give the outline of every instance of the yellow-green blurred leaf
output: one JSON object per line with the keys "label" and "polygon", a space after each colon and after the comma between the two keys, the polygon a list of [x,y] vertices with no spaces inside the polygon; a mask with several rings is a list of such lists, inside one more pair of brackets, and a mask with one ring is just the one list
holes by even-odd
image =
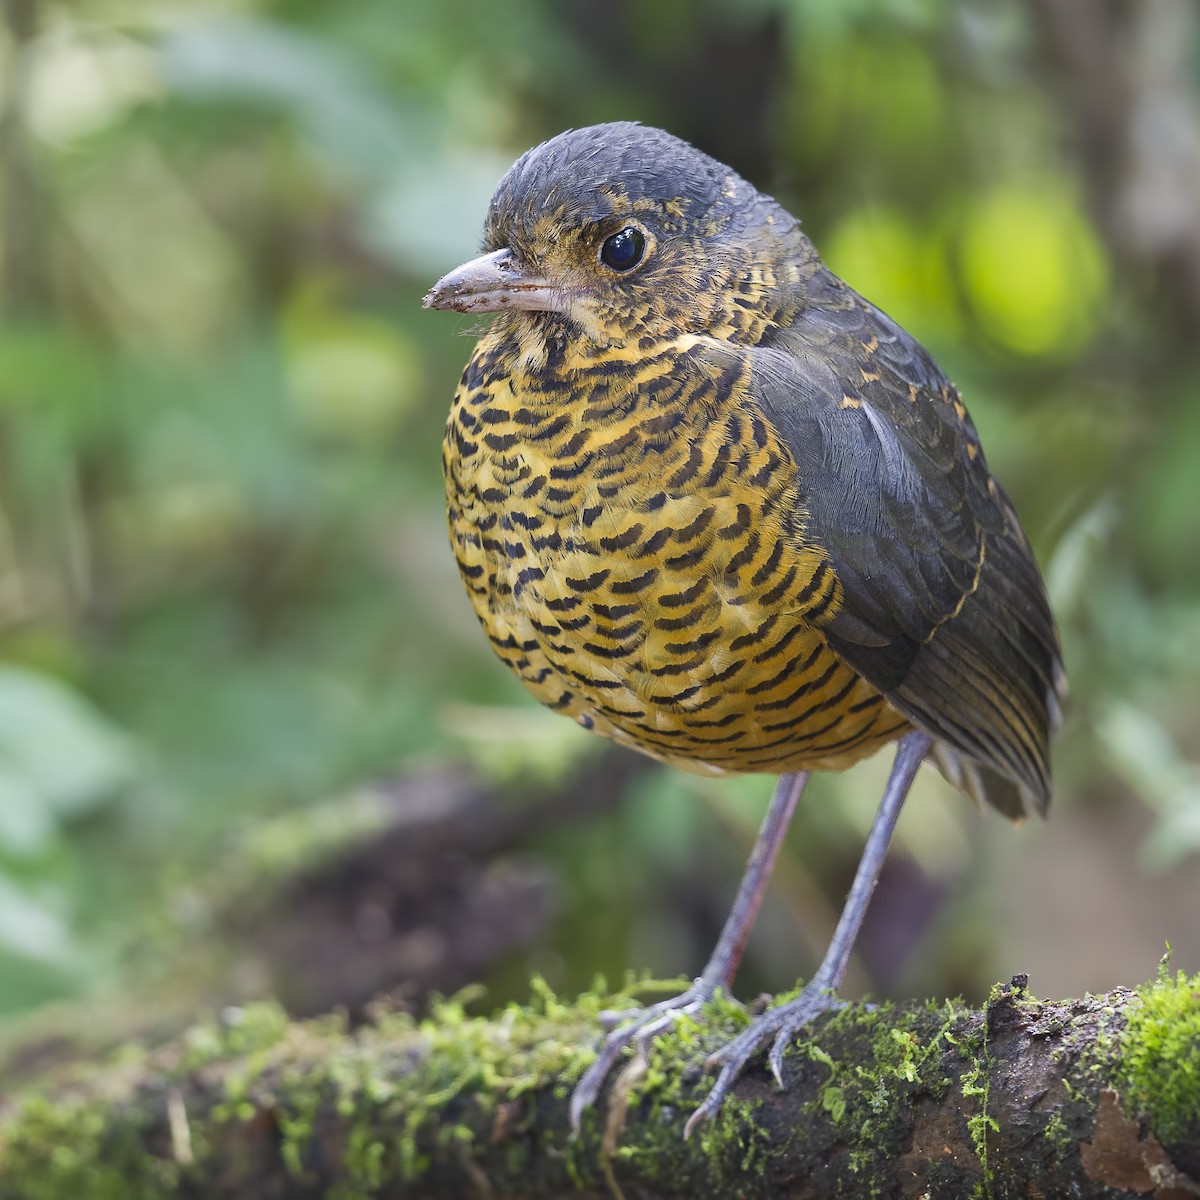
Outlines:
{"label": "yellow-green blurred leaf", "polygon": [[1002,346],[1018,354],[1032,356],[1065,356],[1079,350],[1098,330],[1108,289],[1108,266],[1105,253],[1086,215],[1065,184],[1054,180],[1001,186],[968,203],[963,220],[960,249],[964,280],[974,309],[987,332]]}

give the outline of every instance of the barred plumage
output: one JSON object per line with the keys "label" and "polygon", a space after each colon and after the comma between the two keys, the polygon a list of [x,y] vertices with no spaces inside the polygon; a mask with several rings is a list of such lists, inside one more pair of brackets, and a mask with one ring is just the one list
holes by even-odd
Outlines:
{"label": "barred plumage", "polygon": [[[831,651],[816,622],[839,606],[838,587],[826,554],[806,540],[793,459],[774,428],[746,403],[746,371],[717,372],[687,339],[665,345],[597,389],[589,382],[597,355],[567,354],[554,368],[502,319],[476,350],[451,410],[444,455],[451,536],[462,575],[493,648],[539,700],[587,727],[693,771],[780,771],[847,766],[895,737],[908,723]],[[561,399],[586,378],[575,415]]]}
{"label": "barred plumage", "polygon": [[896,762],[841,922],[817,975],[795,1000],[767,1012],[713,1058],[724,1070],[693,1122],[711,1114],[747,1059],[768,1040],[776,1075],[785,1042],[811,1017],[831,1005],[899,810],[920,762],[930,753],[948,777],[1012,818],[1047,808],[1050,794],[1049,742],[1065,687],[1056,631],[1039,572],[1011,505],[991,474],[960,395],[915,339],[826,270],[795,218],[721,164],[661,131],[623,123],[569,132],[525,154],[503,178],[488,210],[484,255],[447,276],[426,297],[429,306],[499,314],[472,354],[451,408],[443,454],[451,542],[471,600],[494,650],[539,700],[591,729],[687,770],[783,772],[735,905],[707,968],[685,994],[650,1008],[610,1035],[572,1100],[576,1123],[625,1046],[729,986],[780,842],[809,770],[842,768],[899,738]]}

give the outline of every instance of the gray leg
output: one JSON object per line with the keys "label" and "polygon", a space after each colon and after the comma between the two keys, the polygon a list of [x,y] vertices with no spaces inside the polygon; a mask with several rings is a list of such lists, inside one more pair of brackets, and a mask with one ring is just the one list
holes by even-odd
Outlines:
{"label": "gray leg", "polygon": [[708,1058],[709,1065],[722,1065],[719,1076],[707,1098],[692,1115],[684,1129],[687,1137],[697,1124],[714,1115],[737,1076],[750,1058],[767,1042],[771,1043],[769,1066],[782,1088],[782,1054],[797,1031],[819,1014],[842,1004],[831,994],[840,985],[901,810],[918,769],[932,744],[931,738],[917,731],[901,739],[885,792],[866,843],[850,892],[828,949],[818,971],[799,996],[762,1014],[748,1028]]}
{"label": "gray leg", "polygon": [[718,987],[729,991],[768,884],[778,852],[781,847],[796,807],[810,776],[809,771],[780,776],[754,844],[736,897],[716,945],[700,979],[711,991]]}
{"label": "gray leg", "polygon": [[765,892],[777,855],[810,773],[800,772],[780,777],[757,836],[735,900],[709,962],[690,988],[680,995],[641,1009],[606,1015],[606,1025],[618,1025],[606,1038],[596,1059],[581,1078],[571,1098],[570,1113],[573,1130],[579,1131],[582,1112],[593,1103],[614,1063],[634,1040],[644,1049],[650,1039],[669,1026],[679,1014],[696,1012],[721,988],[728,992]]}

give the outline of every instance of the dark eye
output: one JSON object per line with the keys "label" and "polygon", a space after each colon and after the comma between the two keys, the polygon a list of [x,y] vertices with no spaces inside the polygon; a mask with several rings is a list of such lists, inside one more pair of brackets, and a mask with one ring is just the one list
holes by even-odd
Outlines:
{"label": "dark eye", "polygon": [[637,265],[641,260],[645,252],[645,236],[635,227],[626,227],[604,240],[600,255],[602,263],[617,271],[626,271]]}

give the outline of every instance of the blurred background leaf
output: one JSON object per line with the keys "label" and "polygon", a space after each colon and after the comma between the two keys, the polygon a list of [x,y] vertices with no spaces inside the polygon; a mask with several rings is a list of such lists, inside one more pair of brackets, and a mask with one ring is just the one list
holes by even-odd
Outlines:
{"label": "blurred background leaf", "polygon": [[[469,969],[484,976],[493,1002],[524,995],[532,970],[566,990],[631,969],[693,974],[720,926],[770,786],[765,778],[699,781],[656,769],[612,771],[588,737],[532,706],[480,637],[445,544],[439,462],[441,425],[477,325],[419,308],[431,280],[475,251],[490,190],[517,153],[568,126],[629,116],[665,126],[729,162],[796,211],[831,265],[927,343],[959,384],[1046,568],[1063,631],[1073,699],[1057,753],[1053,819],[1017,830],[978,815],[931,774],[906,814],[864,938],[854,989],[982,995],[993,979],[1028,969],[1038,990],[1075,993],[1146,978],[1168,939],[1187,970],[1200,960],[1200,410],[1200,104],[1200,17],[1184,0],[1141,6],[1026,0],[948,5],[917,0],[595,3],[591,0],[321,4],[308,0],[12,0],[0,52],[0,846],[0,1010],[18,1030],[51,1001],[142,991],[139,1009],[184,1011],[292,986],[265,909],[244,899],[311,860],[316,900],[273,910],[323,914],[344,945],[347,989],[458,986]],[[882,758],[811,788],[748,954],[741,992],[783,987],[811,968],[836,915],[887,767]],[[337,869],[328,856],[416,820],[409,808],[363,810],[363,787],[458,760],[515,791],[561,786],[568,822],[519,820],[468,860],[443,844],[422,870],[365,859]],[[456,955],[445,948],[489,908],[512,930]],[[201,980],[187,966],[210,954],[234,964]],[[438,924],[435,897],[454,894],[461,919]],[[569,815],[592,769],[602,798]],[[258,914],[249,946],[226,904]],[[497,829],[523,808],[496,800]]]}

